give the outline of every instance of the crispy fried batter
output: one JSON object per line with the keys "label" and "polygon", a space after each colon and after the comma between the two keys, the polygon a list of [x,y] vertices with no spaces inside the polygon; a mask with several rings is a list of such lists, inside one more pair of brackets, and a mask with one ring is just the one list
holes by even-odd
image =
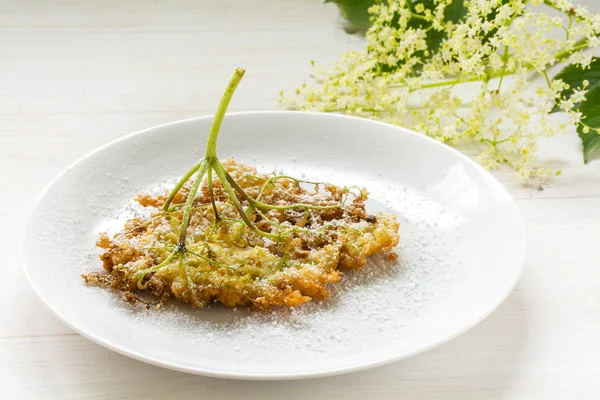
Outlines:
{"label": "crispy fried batter", "polygon": [[[275,306],[297,306],[309,301],[328,297],[327,284],[341,279],[339,270],[363,268],[370,255],[381,252],[391,253],[399,240],[399,225],[394,216],[386,214],[370,215],[365,210],[366,191],[304,182],[287,177],[277,177],[260,174],[254,168],[228,160],[222,164],[249,196],[269,205],[282,206],[297,204],[322,207],[318,210],[300,206],[289,209],[274,208],[261,211],[249,207],[241,196],[240,201],[247,209],[247,215],[258,229],[280,234],[280,241],[273,241],[252,231],[242,220],[218,180],[214,181],[214,192],[219,218],[215,218],[206,181],[194,201],[188,232],[184,257],[174,260],[158,270],[147,273],[139,280],[134,275],[162,263],[178,244],[183,205],[189,193],[189,186],[184,186],[173,200],[172,211],[156,213],[149,219],[132,218],[122,230],[111,239],[106,233],[100,235],[96,245],[106,251],[100,256],[106,273],[90,273],[83,275],[86,282],[126,291],[125,299],[134,305],[139,299],[135,293],[143,290],[160,298],[160,305],[171,296],[201,308],[211,301],[218,301],[229,307],[248,305],[265,310]],[[136,199],[141,205],[162,208],[167,196],[140,195]]]}

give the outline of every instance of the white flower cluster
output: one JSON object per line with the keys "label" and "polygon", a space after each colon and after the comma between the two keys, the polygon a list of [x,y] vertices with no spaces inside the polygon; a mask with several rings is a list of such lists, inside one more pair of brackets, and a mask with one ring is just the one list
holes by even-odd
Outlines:
{"label": "white flower cluster", "polygon": [[[432,9],[408,0],[390,0],[371,7],[372,26],[366,35],[366,48],[358,52],[349,52],[331,67],[315,70],[319,86],[302,85],[293,97],[281,96],[281,102],[289,108],[296,109],[343,113],[371,118],[410,128],[454,145],[477,143],[481,147],[477,158],[490,169],[502,164],[512,166],[522,178],[558,173],[540,165],[536,155],[540,137],[552,135],[580,122],[581,115],[573,109],[575,105],[585,99],[587,85],[575,89],[568,98],[560,97],[568,85],[560,80],[550,80],[545,70],[558,62],[569,62],[588,69],[592,59],[583,50],[599,46],[600,16],[590,14],[586,8],[572,5],[569,0],[469,0],[464,3],[468,13],[458,21],[448,18],[453,0],[434,0]],[[549,6],[562,12],[563,17],[551,17],[542,7]],[[568,118],[551,113],[556,103]],[[462,84],[475,88],[475,94],[465,95]],[[541,76],[542,86],[531,81],[534,76]]]}

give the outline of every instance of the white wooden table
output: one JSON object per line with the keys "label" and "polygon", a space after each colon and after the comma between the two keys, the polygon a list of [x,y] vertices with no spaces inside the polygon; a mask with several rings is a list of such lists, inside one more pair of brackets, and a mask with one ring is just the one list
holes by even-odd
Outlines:
{"label": "white wooden table", "polygon": [[[311,58],[323,64],[334,60],[344,51],[362,47],[361,39],[344,34],[336,8],[316,0],[49,1],[0,0],[0,253],[3,258],[0,282],[0,399],[138,399],[269,398],[420,399],[600,399],[600,160],[583,166],[577,136],[571,131],[544,144],[544,156],[563,169],[563,175],[543,191],[521,187],[510,173],[498,173],[518,202],[528,226],[530,242],[524,277],[504,304],[485,321],[456,340],[423,355],[390,366],[334,378],[275,383],[231,381],[199,377],[161,369],[116,354],[86,340],[61,323],[41,304],[25,279],[17,255],[18,238],[27,212],[46,183],[72,161],[102,144],[136,130],[179,119],[211,113],[233,67],[244,66],[248,73],[232,104],[231,110],[277,109],[277,90],[291,89],[308,77]],[[587,1],[598,12],[600,5]]]}

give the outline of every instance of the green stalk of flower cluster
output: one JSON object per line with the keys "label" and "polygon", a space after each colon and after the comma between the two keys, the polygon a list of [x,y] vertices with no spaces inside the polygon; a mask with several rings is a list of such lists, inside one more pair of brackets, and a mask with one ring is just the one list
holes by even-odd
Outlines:
{"label": "green stalk of flower cluster", "polygon": [[[502,78],[506,76],[514,75],[515,72],[500,70],[501,71],[491,72],[482,77],[480,76],[476,76],[466,79],[455,79],[429,83],[421,85],[417,90],[424,89],[428,89],[447,86],[451,86],[464,83],[469,83],[481,81],[487,81],[498,78]],[[577,51],[588,48],[588,38],[583,38],[577,41],[572,50],[566,50],[556,53],[554,56],[557,62],[564,61],[565,58]],[[390,85],[390,87],[399,88],[407,87],[407,85]],[[550,66],[539,72],[543,75],[544,71],[545,71],[552,66]],[[532,71],[534,68],[530,66],[529,70]]]}
{"label": "green stalk of flower cluster", "polygon": [[[164,204],[163,211],[168,212],[172,211],[171,204],[178,192],[193,175],[194,179],[184,206],[182,219],[179,229],[179,239],[178,244],[166,258],[159,264],[135,273],[138,282],[138,286],[143,287],[142,280],[147,274],[157,271],[173,262],[177,256],[182,256],[180,260],[184,265],[189,285],[193,284],[190,274],[187,253],[186,239],[194,201],[205,176],[209,176],[209,188],[211,200],[215,214],[215,219],[219,220],[218,210],[214,200],[212,176],[213,171],[218,177],[228,196],[238,211],[245,224],[255,232],[261,235],[275,240],[279,239],[279,235],[259,230],[248,218],[234,191],[226,177],[225,169],[218,159],[216,147],[219,131],[230,101],[245,72],[242,68],[236,68],[217,107],[208,135],[205,157],[197,163],[188,171],[184,175],[173,188]],[[236,184],[238,191],[247,197],[242,188]]]}
{"label": "green stalk of flower cluster", "polygon": [[[283,206],[267,204],[248,195],[244,190],[227,171],[218,159],[217,152],[217,141],[222,122],[231,99],[245,72],[243,68],[236,68],[224,92],[216,110],[208,135],[206,149],[204,157],[190,168],[176,184],[167,198],[163,207],[163,213],[173,212],[178,207],[172,205],[173,200],[177,194],[188,181],[193,178],[183,209],[182,219],[179,228],[179,237],[178,244],[164,260],[157,265],[138,271],[134,275],[138,282],[138,287],[143,288],[142,280],[147,274],[158,271],[172,263],[179,257],[180,262],[186,273],[189,286],[193,286],[189,264],[187,259],[188,245],[186,241],[190,220],[196,197],[205,176],[206,177],[210,199],[215,218],[215,224],[219,223],[221,219],[215,199],[214,190],[213,173],[220,181],[221,185],[230,201],[236,209],[241,219],[246,226],[258,235],[277,241],[282,240],[281,232],[272,233],[258,229],[249,218],[248,211],[243,208],[238,195],[249,204],[249,209],[263,210],[287,210],[292,209],[315,210],[323,210],[339,208],[341,204],[322,206],[301,203],[291,204]],[[265,183],[265,187],[273,181],[269,180]],[[276,228],[278,228],[275,224],[271,224]]]}

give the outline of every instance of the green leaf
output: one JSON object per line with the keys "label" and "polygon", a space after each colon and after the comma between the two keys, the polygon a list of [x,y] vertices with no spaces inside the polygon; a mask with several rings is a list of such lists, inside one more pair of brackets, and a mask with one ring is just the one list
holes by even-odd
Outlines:
{"label": "green leaf", "polygon": [[[560,79],[569,85],[568,89],[563,90],[561,97],[570,97],[575,89],[583,86],[583,81],[586,80],[590,83],[587,89],[590,92],[597,87],[600,86],[600,58],[596,57],[593,57],[589,69],[584,70],[577,66],[572,64],[566,67],[554,77],[554,80]],[[553,108],[552,113],[559,112],[560,109],[557,103]],[[581,103],[575,104],[575,109],[580,107]]]}
{"label": "green leaf", "polygon": [[325,3],[336,3],[343,17],[358,31],[366,31],[371,26],[370,17],[371,16],[368,12],[369,7],[375,4],[378,0],[325,0]]}
{"label": "green leaf", "polygon": [[[558,74],[553,78],[562,80],[569,85],[569,88],[562,91],[561,98],[566,98],[570,97],[575,89],[583,87],[583,81],[587,80],[589,84],[586,89],[588,90],[585,101],[575,104],[574,109],[582,113],[582,121],[585,125],[578,125],[577,130],[579,136],[583,144],[583,157],[586,164],[589,160],[591,155],[600,148],[600,58],[593,57],[589,69],[584,69],[572,64],[567,66]],[[551,112],[556,112],[561,111],[557,103]],[[590,131],[585,134],[583,130],[587,126]]]}
{"label": "green leaf", "polygon": [[584,162],[587,163],[590,157],[596,150],[600,149],[600,85],[596,85],[596,87],[587,93],[586,99],[579,108],[579,110],[582,114],[582,122],[589,127],[590,131],[587,133],[583,133],[584,126],[579,124],[577,130],[583,144],[583,150]]}

